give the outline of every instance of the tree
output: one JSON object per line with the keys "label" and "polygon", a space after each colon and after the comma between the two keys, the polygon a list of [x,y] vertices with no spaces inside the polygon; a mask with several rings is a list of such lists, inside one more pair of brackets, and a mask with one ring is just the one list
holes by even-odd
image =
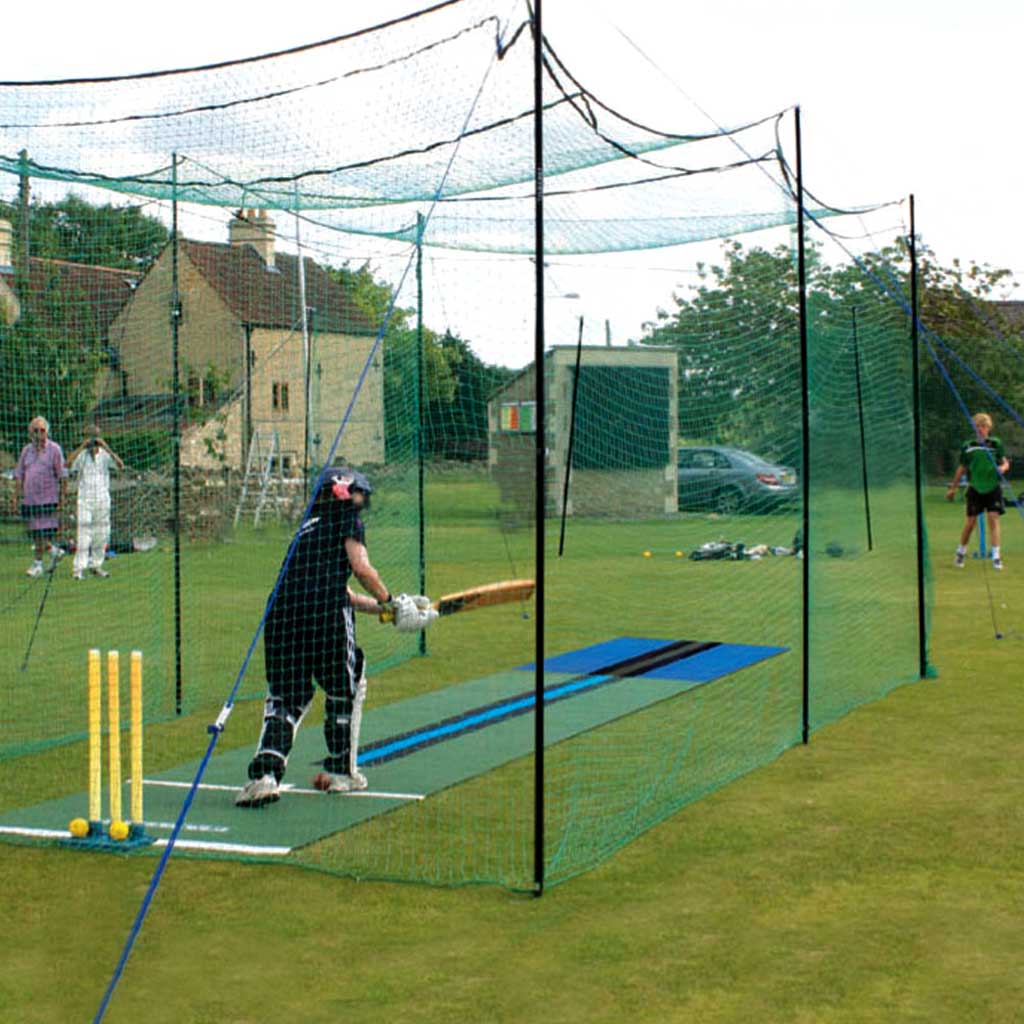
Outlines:
{"label": "tree", "polygon": [[428,404],[427,418],[432,427],[428,442],[428,451],[433,457],[468,461],[486,459],[489,445],[488,402],[493,394],[515,375],[515,371],[485,363],[478,358],[466,341],[448,332],[439,344],[455,377],[454,393],[449,401],[434,401]]}
{"label": "tree", "polygon": [[[386,456],[389,462],[409,457],[420,449],[419,429],[420,360],[419,339],[415,322],[415,310],[394,305],[382,339],[383,349]],[[348,267],[328,268],[328,273],[342,285],[356,307],[373,324],[383,324],[392,303],[392,287],[386,283],[376,280],[368,263],[354,270]],[[436,333],[425,327],[422,332],[423,346],[422,358],[424,400],[427,406],[448,406],[455,396],[456,378],[451,362],[451,353],[443,348]]]}
{"label": "tree", "polygon": [[18,452],[25,442],[26,427],[32,417],[43,413],[51,424],[51,435],[65,444],[79,435],[87,413],[95,401],[94,382],[103,362],[103,349],[99,329],[89,316],[89,307],[79,298],[76,338],[70,340],[61,323],[68,303],[75,305],[75,297],[50,291],[24,305],[21,318],[12,326],[0,326],[0,441],[9,452]]}
{"label": "tree", "polygon": [[[20,235],[16,233],[12,290],[17,297],[20,317],[13,323],[0,326],[0,433],[7,449],[17,452],[24,440],[25,425],[32,416],[45,413],[51,424],[53,436],[65,440],[76,438],[95,399],[95,382],[106,355],[105,325],[110,317],[94,305],[96,300],[74,284],[75,276],[63,274],[57,261],[95,265],[143,272],[167,242],[168,231],[158,219],[144,215],[138,207],[95,206],[71,194],[56,203],[33,203],[29,208],[29,253],[34,261],[27,279],[21,274],[22,260],[18,247]],[[17,223],[21,212],[13,205],[0,203],[0,217]]]}
{"label": "tree", "polygon": [[[647,325],[644,343],[674,346],[679,353],[680,431],[682,440],[736,444],[788,462],[797,455],[798,433],[789,428],[800,414],[799,369],[799,298],[796,261],[790,247],[744,249],[739,242],[728,240],[722,264],[698,266],[698,285],[692,295],[674,295],[674,310],[658,310],[656,321]],[[993,407],[993,399],[943,346],[947,346],[1014,409],[1024,408],[1024,379],[1018,329],[994,295],[1012,282],[1009,271],[957,261],[945,268],[925,249],[918,254],[918,290],[921,331],[921,395],[925,465],[934,473],[945,472],[969,426],[949,386],[954,383],[970,411]],[[904,348],[886,355],[889,364],[910,370],[910,254],[906,239],[899,239],[892,245],[836,267],[824,262],[820,246],[809,244],[806,249],[808,334],[814,351],[812,389],[828,389],[829,353],[841,353],[850,379],[854,337],[859,333],[859,359],[869,358],[872,331],[881,346],[891,346],[892,339],[907,339]],[[932,355],[932,350],[948,367],[943,374]]]}
{"label": "tree", "polygon": [[[994,297],[1003,290],[1017,287],[1009,270],[954,259],[949,267],[939,264],[927,247],[918,249],[918,293],[920,326],[923,457],[927,472],[942,476],[953,470],[959,446],[972,430],[967,416],[981,410],[990,411],[1002,425],[999,431],[1003,439],[1019,447],[1024,441],[1024,432],[1005,414],[993,395],[998,395],[1012,410],[1024,410],[1024,351],[1021,346],[1020,323],[1012,318],[1018,304],[997,301]],[[865,258],[864,263],[874,277],[901,291],[909,304],[910,253],[906,239],[899,239],[895,244]]]}
{"label": "tree", "polygon": [[[55,203],[32,203],[29,207],[29,247],[31,256],[143,272],[152,264],[169,239],[169,231],[160,220],[143,213],[140,206],[93,205],[70,192],[65,198]],[[12,204],[0,203],[0,217],[17,225],[20,218],[20,210]]]}
{"label": "tree", "polygon": [[[747,251],[736,241],[725,242],[723,264],[698,264],[698,285],[692,297],[674,295],[675,310],[657,310],[657,323],[648,325],[644,343],[675,347],[679,356],[679,421],[680,440],[739,445],[779,459],[792,459],[794,452],[778,450],[778,418],[799,415],[799,395],[792,388],[793,367],[799,367],[799,308],[796,269],[791,251],[783,245],[772,251],[758,248]],[[789,403],[780,411],[780,401]]]}

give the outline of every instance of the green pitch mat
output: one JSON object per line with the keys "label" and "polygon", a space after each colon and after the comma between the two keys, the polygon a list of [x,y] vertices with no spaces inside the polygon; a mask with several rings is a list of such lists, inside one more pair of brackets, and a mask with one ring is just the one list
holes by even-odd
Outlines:
{"label": "green pitch mat", "polygon": [[[365,792],[326,795],[310,786],[324,752],[320,726],[300,730],[292,752],[281,801],[257,810],[235,808],[234,797],[245,780],[250,749],[233,750],[211,758],[177,842],[179,848],[227,856],[283,858],[291,851],[530,754],[534,743],[532,672],[525,666],[376,709],[370,708],[365,716],[360,759],[371,785]],[[673,669],[683,659],[641,676],[545,672],[545,738],[549,746],[710,681],[709,672]],[[67,829],[69,820],[86,815],[87,799],[83,793],[12,811],[0,818],[0,838],[64,842],[90,849],[90,841],[72,842]],[[145,832],[155,840],[152,848],[165,845],[200,763],[198,759],[144,779]],[[740,645],[719,645],[717,679],[765,658],[786,653],[784,648],[744,648]],[[630,641],[630,651],[636,644],[657,645],[667,641]],[[663,678],[665,672],[685,678]],[[707,651],[696,656],[706,661]]]}

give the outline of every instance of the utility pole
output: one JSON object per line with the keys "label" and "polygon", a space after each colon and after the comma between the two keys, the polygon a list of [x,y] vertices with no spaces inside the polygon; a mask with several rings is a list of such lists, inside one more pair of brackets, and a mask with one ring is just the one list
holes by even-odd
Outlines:
{"label": "utility pole", "polygon": [[19,154],[21,169],[19,173],[18,208],[18,224],[19,254],[15,266],[15,275],[22,295],[27,294],[30,269],[30,215],[29,211],[30,189],[28,170],[28,152],[24,148]]}

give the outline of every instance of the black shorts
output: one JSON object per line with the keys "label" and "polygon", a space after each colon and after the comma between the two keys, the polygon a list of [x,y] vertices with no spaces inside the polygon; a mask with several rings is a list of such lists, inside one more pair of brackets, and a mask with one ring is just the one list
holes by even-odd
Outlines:
{"label": "black shorts", "polygon": [[982,493],[975,491],[970,485],[966,491],[966,515],[976,517],[985,512],[994,512],[1000,515],[1005,514],[1005,504],[1001,487],[997,487],[991,491]]}
{"label": "black shorts", "polygon": [[354,695],[361,671],[362,653],[355,645],[353,613],[351,606],[339,604],[328,607],[289,604],[283,601],[273,607],[264,624],[264,645],[265,665],[269,694],[294,707],[307,705],[314,697],[314,681],[330,696]]}

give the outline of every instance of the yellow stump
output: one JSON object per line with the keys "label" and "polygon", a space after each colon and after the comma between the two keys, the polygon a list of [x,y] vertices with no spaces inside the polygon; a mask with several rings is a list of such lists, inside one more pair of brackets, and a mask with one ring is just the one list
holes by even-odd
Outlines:
{"label": "yellow stump", "polygon": [[99,822],[102,814],[102,710],[101,687],[101,657],[99,649],[90,649],[88,653],[88,725],[89,747],[89,821]]}
{"label": "yellow stump", "polygon": [[109,742],[109,803],[111,822],[122,822],[122,791],[120,727],[119,658],[118,651],[108,651],[107,656],[108,718]]}
{"label": "yellow stump", "polygon": [[131,651],[130,680],[131,719],[130,728],[131,787],[131,821],[141,827],[143,820],[143,725],[142,702],[142,651]]}

